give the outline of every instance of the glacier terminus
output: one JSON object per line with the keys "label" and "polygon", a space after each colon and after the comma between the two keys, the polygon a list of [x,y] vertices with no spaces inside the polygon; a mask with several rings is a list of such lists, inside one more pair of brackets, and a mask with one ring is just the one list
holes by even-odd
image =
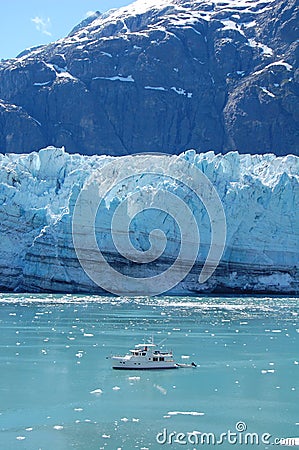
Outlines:
{"label": "glacier terminus", "polygon": [[[174,294],[221,293],[261,293],[294,294],[299,292],[298,254],[299,250],[299,220],[297,208],[299,203],[299,158],[293,155],[278,157],[272,154],[260,155],[241,154],[232,152],[222,155],[212,152],[197,154],[193,149],[176,156],[168,156],[173,177],[148,174],[138,174],[122,184],[114,186],[100,205],[95,220],[95,232],[97,244],[107,261],[115,270],[127,275],[147,278],[163,272],[172,265],[180,250],[180,230],[175,217],[170,216],[160,209],[146,208],[145,199],[154,198],[162,191],[166,191],[180,198],[190,209],[198,225],[200,240],[199,250],[190,273],[169,291]],[[0,214],[1,218],[0,265],[0,283],[2,291],[31,292],[102,293],[102,289],[89,278],[80,265],[74,248],[72,232],[72,218],[77,199],[88,178],[118,157],[101,155],[87,156],[76,154],[69,155],[63,148],[49,147],[29,154],[11,154],[1,155],[0,176]],[[208,178],[219,195],[226,216],[226,239],[220,263],[211,277],[203,283],[199,283],[198,277],[207,257],[211,240],[211,226],[206,207],[181,183],[177,182],[176,168],[182,159],[193,165]],[[163,251],[156,260],[141,264],[118,253],[111,235],[111,223],[114,213],[126,197],[128,210],[139,204],[140,212],[133,217],[129,227],[129,237],[133,248],[141,254],[149,250],[152,230],[161,230],[165,238]],[[153,155],[144,155],[149,172]],[[131,155],[123,157],[128,165],[137,156]]]}

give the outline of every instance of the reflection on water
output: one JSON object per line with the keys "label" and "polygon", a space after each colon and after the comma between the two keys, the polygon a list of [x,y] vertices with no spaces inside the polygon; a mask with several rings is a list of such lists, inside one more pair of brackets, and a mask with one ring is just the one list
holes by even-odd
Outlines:
{"label": "reflection on water", "polygon": [[[169,440],[169,432],[189,432],[214,433],[216,437],[230,429],[236,432],[236,423],[245,422],[248,432],[271,434],[271,438],[291,436],[299,436],[298,383],[299,377],[299,330],[298,320],[299,300],[292,298],[256,298],[252,297],[232,298],[192,297],[122,298],[91,296],[2,294],[0,316],[0,448],[7,450],[25,449],[30,450],[62,450],[139,449],[182,448],[181,444],[174,442],[175,436]],[[179,362],[195,361],[199,366],[195,369],[180,369],[172,371],[113,371],[108,356],[115,353],[123,354],[135,344],[151,338],[158,342],[166,338],[164,348],[172,349]],[[246,433],[243,429],[238,433],[239,441],[233,448],[244,448],[241,437]],[[190,449],[203,447],[194,441],[192,446],[188,441],[183,447]],[[264,443],[257,448],[274,448]],[[166,444],[161,443],[167,434]],[[227,441],[222,447],[229,448]]]}

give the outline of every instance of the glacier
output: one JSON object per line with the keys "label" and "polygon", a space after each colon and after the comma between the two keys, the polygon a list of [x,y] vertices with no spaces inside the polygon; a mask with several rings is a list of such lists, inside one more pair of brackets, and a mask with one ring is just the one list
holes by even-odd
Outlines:
{"label": "glacier", "polygon": [[[150,238],[152,230],[161,229],[166,237],[164,252],[156,261],[140,264],[130,261],[118,252],[111,234],[111,221],[118,206],[129,196],[128,208],[133,208],[149,195],[155,196],[165,190],[174,193],[187,203],[200,228],[200,248],[195,262],[189,273],[169,292],[174,294],[227,293],[295,294],[299,292],[299,219],[298,215],[299,195],[299,158],[293,155],[278,157],[273,154],[253,155],[231,152],[224,155],[211,152],[198,154],[192,149],[177,156],[168,156],[174,178],[139,174],[111,190],[98,209],[95,224],[97,244],[107,260],[117,271],[137,277],[150,277],[157,272],[162,273],[172,264],[178,254],[180,246],[180,230],[174,218],[170,217],[164,211],[152,208],[136,214],[130,225],[130,241],[137,251],[146,253],[150,245]],[[80,193],[93,173],[101,174],[107,165],[116,160],[130,165],[137,156],[116,157],[101,155],[88,156],[66,153],[64,148],[49,147],[29,154],[10,154],[0,155],[0,291],[30,292],[100,293],[104,290],[86,274],[79,262],[74,246],[72,228],[74,209]],[[207,256],[211,239],[211,228],[206,208],[180,183],[176,182],[176,167],[182,159],[194,166],[206,176],[215,188],[222,203],[226,219],[226,242],[220,263],[211,277],[203,283],[199,283],[198,276]],[[149,168],[154,155],[142,155]]]}

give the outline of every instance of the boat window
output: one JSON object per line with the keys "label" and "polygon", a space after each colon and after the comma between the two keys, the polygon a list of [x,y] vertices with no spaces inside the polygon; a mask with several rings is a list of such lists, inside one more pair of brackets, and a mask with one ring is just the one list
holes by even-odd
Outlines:
{"label": "boat window", "polygon": [[158,359],[159,358],[155,357],[154,356],[153,361],[158,361]]}
{"label": "boat window", "polygon": [[159,359],[160,361],[164,361],[164,357],[160,357]]}
{"label": "boat window", "polygon": [[142,353],[142,356],[146,356],[146,353]]}

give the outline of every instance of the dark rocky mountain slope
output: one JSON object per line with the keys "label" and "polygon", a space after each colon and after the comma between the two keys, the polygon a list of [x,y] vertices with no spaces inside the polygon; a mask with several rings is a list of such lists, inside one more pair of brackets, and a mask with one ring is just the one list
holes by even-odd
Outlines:
{"label": "dark rocky mountain slope", "polygon": [[97,13],[80,24],[65,38],[51,44],[24,51],[18,58],[0,62],[0,151],[21,153],[39,149],[48,145],[63,146],[71,153],[98,154],[102,153],[115,155],[139,152],[160,152],[177,153],[189,148],[205,151],[212,149],[219,153],[237,148],[242,153],[260,153],[273,152],[279,155],[291,153],[299,154],[299,77],[298,2],[294,0],[223,0],[206,1],[170,0],[140,0],[130,6],[103,14]]}

